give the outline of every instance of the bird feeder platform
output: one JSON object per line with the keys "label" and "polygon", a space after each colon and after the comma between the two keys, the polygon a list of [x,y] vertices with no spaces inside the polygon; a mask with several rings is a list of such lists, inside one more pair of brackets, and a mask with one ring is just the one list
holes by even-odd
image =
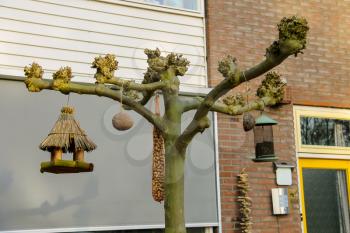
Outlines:
{"label": "bird feeder platform", "polygon": [[66,173],[77,173],[88,172],[92,172],[94,167],[92,163],[88,163],[81,161],[61,160],[55,160],[57,161],[52,161],[42,162],[40,172],[43,173],[45,172],[57,174]]}

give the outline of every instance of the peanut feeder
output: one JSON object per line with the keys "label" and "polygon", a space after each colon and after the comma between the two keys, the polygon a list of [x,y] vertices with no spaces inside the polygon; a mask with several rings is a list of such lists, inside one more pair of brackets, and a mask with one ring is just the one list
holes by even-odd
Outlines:
{"label": "peanut feeder", "polygon": [[[161,132],[158,128],[154,127],[153,130],[153,145],[152,168],[152,196],[154,200],[158,202],[162,202],[164,200],[165,192],[164,188],[165,170],[165,155],[164,140],[162,136]],[[159,97],[158,93],[155,98],[155,111],[156,115],[160,115]]]}

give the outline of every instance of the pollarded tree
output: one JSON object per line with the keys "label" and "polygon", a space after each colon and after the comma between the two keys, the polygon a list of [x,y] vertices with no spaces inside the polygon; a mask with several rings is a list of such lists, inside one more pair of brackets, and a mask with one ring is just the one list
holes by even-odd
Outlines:
{"label": "pollarded tree", "polygon": [[[207,116],[209,111],[214,111],[232,116],[239,115],[252,110],[261,110],[268,106],[277,105],[283,98],[283,83],[277,73],[269,72],[257,91],[257,96],[256,100],[246,103],[236,96],[228,96],[222,102],[220,98],[239,85],[262,75],[278,65],[291,55],[297,56],[306,46],[306,36],[309,28],[305,19],[293,16],[289,18],[283,18],[278,25],[279,35],[278,40],[274,41],[266,50],[265,59],[257,65],[245,70],[240,70],[235,57],[228,56],[219,62],[218,70],[225,78],[203,98],[199,97],[186,97],[178,95],[180,82],[177,76],[184,76],[190,63],[180,55],[172,53],[166,56],[162,56],[159,50],[144,50],[147,56],[148,69],[141,84],[121,79],[114,75],[118,63],[113,55],[109,55],[97,57],[92,64],[92,68],[96,68],[96,84],[71,82],[71,71],[69,67],[62,68],[53,75],[53,80],[42,80],[43,71],[40,65],[34,63],[30,66],[25,68],[25,83],[29,91],[38,92],[44,89],[59,91],[64,94],[74,93],[101,96],[109,98],[123,103],[128,109],[133,110],[140,114],[160,132],[164,140],[165,148],[165,176],[164,181],[165,193],[164,204],[166,233],[185,233],[184,206],[184,162],[186,158],[186,150],[194,137],[205,130],[211,125]],[[162,93],[164,100],[164,115],[160,116],[147,109],[145,105],[157,91]],[[196,112],[191,122],[185,129],[181,130],[181,117],[185,112],[195,110]],[[138,93],[137,95],[127,95],[121,89]]]}

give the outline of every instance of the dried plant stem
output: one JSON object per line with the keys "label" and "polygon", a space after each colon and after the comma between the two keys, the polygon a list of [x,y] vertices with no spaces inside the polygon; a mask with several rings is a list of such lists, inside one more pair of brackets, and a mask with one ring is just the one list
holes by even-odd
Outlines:
{"label": "dried plant stem", "polygon": [[239,195],[238,196],[237,200],[239,204],[240,220],[241,233],[251,233],[252,231],[252,219],[250,215],[251,213],[251,200],[248,196],[249,186],[248,175],[245,171],[245,169],[243,169],[239,175],[236,177],[238,177],[237,186]]}

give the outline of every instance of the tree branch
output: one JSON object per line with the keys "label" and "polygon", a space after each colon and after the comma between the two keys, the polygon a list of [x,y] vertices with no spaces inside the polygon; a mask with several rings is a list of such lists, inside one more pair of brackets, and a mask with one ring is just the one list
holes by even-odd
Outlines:
{"label": "tree branch", "polygon": [[196,97],[190,96],[179,96],[178,99],[182,109],[182,113],[193,110],[198,108],[203,101],[204,99],[203,97],[195,96]]}
{"label": "tree branch", "polygon": [[279,35],[279,39],[273,42],[270,47],[266,51],[266,58],[260,63],[253,67],[242,72],[237,68],[236,59],[230,56],[219,62],[219,71],[225,78],[209,93],[198,107],[197,111],[192,121],[188,126],[180,137],[178,142],[184,144],[188,143],[188,140],[193,138],[195,134],[204,130],[201,123],[206,117],[208,113],[213,107],[216,101],[232,89],[242,83],[255,78],[261,75],[275,67],[284,61],[288,57],[294,54],[295,56],[303,50],[306,46],[306,36],[309,28],[305,19],[293,16],[289,18],[283,18],[278,25]]}
{"label": "tree branch", "polygon": [[[121,92],[119,91],[113,90],[102,84],[77,83],[71,82],[64,83],[58,86],[55,84],[55,80],[44,80],[40,78],[27,78],[25,81],[29,91],[36,92],[46,89],[59,91],[64,94],[72,93],[83,94],[101,96],[113,99],[120,102],[121,98]],[[161,130],[164,128],[163,124],[162,119],[137,102],[123,95],[123,104],[126,105],[136,112],[143,116],[147,120]]]}
{"label": "tree branch", "polygon": [[[182,107],[182,111],[183,113],[189,111],[197,109],[203,103],[204,99],[203,97],[198,97],[200,96],[195,97],[183,96],[179,96],[179,101]],[[210,109],[210,111],[225,113],[223,109],[224,109],[224,105],[225,104],[216,102]],[[226,104],[225,106],[227,106]]]}
{"label": "tree branch", "polygon": [[278,65],[287,58],[290,54],[281,54],[277,56],[269,56],[263,61],[257,65],[249,69],[242,72],[234,68],[232,76],[228,77],[222,81],[214,88],[209,93],[205,98],[199,107],[195,115],[194,120],[197,120],[207,115],[211,108],[217,100],[228,92],[235,87],[246,81],[256,78]]}
{"label": "tree branch", "polygon": [[[197,110],[193,119],[181,135],[178,140],[180,144],[186,144],[190,142],[195,135],[199,132],[203,131],[202,124],[199,123],[205,118],[210,110],[214,110],[216,107],[219,112],[227,113],[227,109],[222,106],[215,105],[215,103],[220,97],[224,95],[229,91],[243,82],[247,80],[247,81],[257,77],[274,67],[278,65],[285,59],[289,56],[287,55],[281,55],[276,57],[267,57],[264,61],[250,69],[246,71],[242,72],[237,70],[235,65],[230,68],[231,75],[222,81],[211,91],[209,93],[197,107]],[[196,106],[195,102],[191,103],[193,104],[188,104],[184,110],[190,109]],[[229,66],[230,65],[234,64],[234,60],[229,57],[225,62],[230,62]]]}
{"label": "tree branch", "polygon": [[[196,97],[181,96],[179,97],[182,107],[182,112],[185,112],[197,109],[203,103],[204,99],[205,98],[200,97]],[[236,106],[230,106],[223,103],[217,101],[211,106],[210,111],[212,111],[230,115],[232,115],[229,110]],[[236,115],[240,115],[238,114],[233,114]]]}
{"label": "tree branch", "polygon": [[[257,100],[252,101],[245,105],[244,106],[240,105],[227,105],[221,102],[219,103],[215,103],[209,111],[213,111],[233,116],[240,115],[247,112],[254,110],[263,110],[265,107],[277,105],[278,101],[275,97],[267,96],[261,98]],[[210,126],[209,121],[207,117],[203,117],[198,121],[192,121],[182,134],[177,140],[176,145],[179,148],[186,148],[196,134],[202,132]],[[195,106],[201,104],[199,99],[198,101],[194,100],[192,104],[191,108],[195,109]]]}
{"label": "tree branch", "polygon": [[268,96],[252,101],[247,104],[243,106],[239,105],[232,105],[234,106],[223,104],[225,103],[216,103],[211,110],[217,112],[233,116],[240,115],[246,112],[248,112],[254,110],[263,110],[265,107],[272,106],[276,105],[278,102],[275,98]]}
{"label": "tree branch", "polygon": [[153,92],[157,90],[159,90],[165,87],[165,83],[164,83],[160,81],[151,83],[141,84],[133,82],[134,81],[125,80],[117,78],[116,79],[115,77],[105,81],[105,83],[110,84],[116,85],[123,88],[137,91],[144,92]]}
{"label": "tree branch", "polygon": [[125,88],[125,89],[138,91],[142,93],[142,97],[143,98],[138,101],[137,102],[142,105],[146,105],[153,95],[156,90],[162,90],[166,85],[164,82],[160,81],[155,82],[151,83],[145,83],[139,84],[129,80],[123,80],[115,77],[105,81],[105,83],[114,85]]}
{"label": "tree branch", "polygon": [[142,93],[143,96],[141,100],[138,101],[138,103],[142,105],[146,105],[148,102],[152,97],[154,93],[154,91],[152,91],[146,92],[146,91]]}

